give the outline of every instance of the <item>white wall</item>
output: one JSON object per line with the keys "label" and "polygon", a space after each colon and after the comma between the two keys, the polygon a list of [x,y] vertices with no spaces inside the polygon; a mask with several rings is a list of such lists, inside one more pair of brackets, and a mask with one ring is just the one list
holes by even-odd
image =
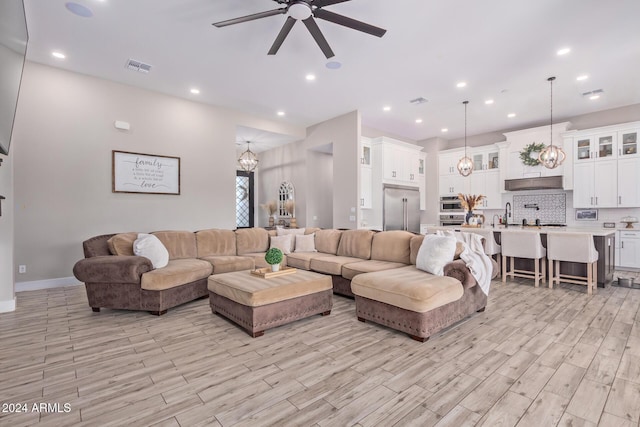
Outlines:
{"label": "white wall", "polygon": [[312,227],[329,228],[333,228],[333,215],[334,161],[333,154],[322,153],[311,150],[307,150],[307,169],[309,178],[307,180],[307,211],[306,225]]}
{"label": "white wall", "polygon": [[[305,129],[256,118],[240,113],[28,62],[25,69],[13,143],[15,206],[15,265],[26,264],[28,273],[15,276],[18,282],[67,277],[71,276],[74,263],[83,257],[81,244],[84,239],[100,234],[130,231],[151,231],[165,229],[235,228],[235,181],[236,161],[235,138],[237,124],[303,137]],[[181,157],[181,196],[111,193],[111,150],[175,156]],[[116,119],[131,123],[131,131],[120,132],[112,126]]]}
{"label": "white wall", "polygon": [[1,201],[2,216],[0,218],[0,313],[15,310],[14,282],[14,268],[13,264],[14,256],[14,224],[13,205],[14,207],[12,166],[13,160],[13,151],[10,151],[9,156],[0,156],[3,161],[0,167],[0,194],[7,198]]}

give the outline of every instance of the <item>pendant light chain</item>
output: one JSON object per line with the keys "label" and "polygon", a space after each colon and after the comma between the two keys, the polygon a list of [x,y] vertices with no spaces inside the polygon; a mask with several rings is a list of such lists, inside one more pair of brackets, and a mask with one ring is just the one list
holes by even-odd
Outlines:
{"label": "pendant light chain", "polygon": [[555,77],[551,77],[549,78],[550,84],[550,100],[551,104],[550,109],[550,145],[553,146],[553,129],[552,131],[553,125],[553,82],[555,79]]}
{"label": "pendant light chain", "polygon": [[464,102],[465,108],[465,112],[464,131],[464,137],[465,153],[465,157],[467,157],[467,107],[468,101],[466,101]]}

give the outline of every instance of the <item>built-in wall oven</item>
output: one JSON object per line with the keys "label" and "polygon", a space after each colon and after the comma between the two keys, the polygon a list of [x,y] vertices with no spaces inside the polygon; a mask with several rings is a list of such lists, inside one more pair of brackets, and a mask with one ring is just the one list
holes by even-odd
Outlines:
{"label": "built-in wall oven", "polygon": [[441,196],[440,199],[440,213],[455,212],[462,212],[464,211],[461,204],[461,200],[456,196]]}
{"label": "built-in wall oven", "polygon": [[439,226],[458,226],[464,224],[464,216],[465,218],[464,212],[458,213],[443,213],[441,212],[439,216]]}

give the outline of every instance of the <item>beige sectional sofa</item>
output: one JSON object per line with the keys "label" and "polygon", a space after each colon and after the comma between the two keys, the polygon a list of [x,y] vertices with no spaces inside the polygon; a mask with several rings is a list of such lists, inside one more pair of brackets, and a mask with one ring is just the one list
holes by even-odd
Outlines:
{"label": "beige sectional sofa", "polygon": [[[331,276],[334,293],[352,297],[364,304],[358,315],[361,320],[368,319],[422,338],[484,308],[487,299],[462,261],[453,261],[445,267],[445,277],[432,275],[415,267],[417,254],[424,237],[405,231],[374,232],[369,230],[323,230],[311,228],[304,230],[305,234],[315,233],[315,252],[291,252],[282,264]],[[86,284],[89,304],[95,312],[102,308],[145,310],[161,316],[170,308],[189,301],[208,296],[207,280],[210,275],[246,270],[266,266],[264,256],[270,245],[270,236],[276,232],[258,228],[236,230],[166,231],[152,232],[169,251],[169,264],[165,267],[153,269],[150,259],[133,255],[133,243],[139,233],[124,233],[98,236],[83,242],[85,257],[74,266],[74,275]],[[418,327],[398,327],[394,302],[381,297],[376,302],[376,287],[385,288],[390,282],[394,285],[383,293],[395,293],[393,286],[401,288],[407,283],[411,289],[403,298],[428,300],[401,304],[395,308],[415,304],[421,309],[432,312],[425,327],[424,315],[420,315]],[[381,317],[371,311],[384,308],[385,315]],[[357,294],[352,293],[352,279]],[[450,314],[453,306],[457,307],[454,314]]]}

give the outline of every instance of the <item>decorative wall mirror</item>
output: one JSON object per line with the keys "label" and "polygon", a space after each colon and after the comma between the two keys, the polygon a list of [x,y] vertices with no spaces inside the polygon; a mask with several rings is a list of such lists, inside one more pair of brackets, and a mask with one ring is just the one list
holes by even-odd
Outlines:
{"label": "decorative wall mirror", "polygon": [[289,182],[285,181],[280,184],[279,188],[279,192],[278,209],[280,217],[294,217],[295,211],[294,185]]}

